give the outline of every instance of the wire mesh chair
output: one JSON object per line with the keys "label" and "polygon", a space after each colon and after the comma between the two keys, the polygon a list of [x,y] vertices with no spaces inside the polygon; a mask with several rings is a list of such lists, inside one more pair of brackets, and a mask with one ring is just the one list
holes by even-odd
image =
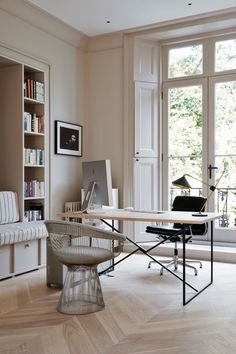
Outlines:
{"label": "wire mesh chair", "polygon": [[[123,234],[108,231],[84,224],[65,221],[55,221],[47,220],[45,224],[49,235],[52,248],[54,254],[60,262],[67,266],[68,268],[62,291],[57,308],[58,311],[67,314],[86,314],[102,310],[105,306],[101,286],[97,269],[98,264],[110,260],[119,255],[122,250],[124,242],[126,238]],[[98,239],[107,239],[112,241],[112,250],[100,247]],[[83,244],[79,244],[78,239],[83,238]],[[88,242],[84,242],[85,238]]]}

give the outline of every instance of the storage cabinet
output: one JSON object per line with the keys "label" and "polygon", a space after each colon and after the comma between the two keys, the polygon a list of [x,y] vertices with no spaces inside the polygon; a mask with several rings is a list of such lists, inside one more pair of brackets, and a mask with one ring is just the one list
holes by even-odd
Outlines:
{"label": "storage cabinet", "polygon": [[38,242],[38,240],[31,240],[33,241],[20,242],[15,244],[14,247],[14,272],[17,273],[22,273],[28,270],[30,270],[36,268],[39,264]]}
{"label": "storage cabinet", "polygon": [[13,268],[13,245],[8,245],[0,247],[0,279],[8,275],[9,274],[13,273],[14,269]]}
{"label": "storage cabinet", "polygon": [[0,279],[2,279],[26,272],[31,270],[40,268],[46,266],[46,238],[38,239],[11,244],[0,247]]}

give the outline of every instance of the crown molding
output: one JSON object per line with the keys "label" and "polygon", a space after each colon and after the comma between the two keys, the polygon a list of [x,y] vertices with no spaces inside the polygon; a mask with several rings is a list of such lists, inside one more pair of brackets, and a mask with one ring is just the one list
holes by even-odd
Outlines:
{"label": "crown molding", "polygon": [[235,26],[236,11],[236,7],[225,10],[217,11],[199,15],[177,19],[177,20],[164,21],[160,23],[145,26],[136,28],[132,28],[125,31],[125,35],[126,34],[137,36],[146,36],[146,38],[155,39],[160,40],[158,39],[169,38],[176,36],[185,35],[192,29],[192,32],[196,34],[200,33],[226,29]]}
{"label": "crown molding", "polygon": [[87,51],[88,37],[84,34],[78,31],[51,15],[33,5],[28,3],[27,0],[10,0],[0,0],[0,9],[22,20],[44,32],[53,36],[83,51]]}

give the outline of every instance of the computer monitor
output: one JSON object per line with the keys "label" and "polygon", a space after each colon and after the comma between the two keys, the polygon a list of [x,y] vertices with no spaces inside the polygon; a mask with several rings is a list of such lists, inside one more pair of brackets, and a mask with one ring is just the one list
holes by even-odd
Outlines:
{"label": "computer monitor", "polygon": [[85,211],[91,208],[91,205],[98,205],[103,206],[101,205],[111,206],[113,205],[112,194],[112,182],[111,173],[110,160],[100,160],[96,161],[90,161],[82,163],[83,180],[83,188],[85,192],[85,195],[81,210]]}

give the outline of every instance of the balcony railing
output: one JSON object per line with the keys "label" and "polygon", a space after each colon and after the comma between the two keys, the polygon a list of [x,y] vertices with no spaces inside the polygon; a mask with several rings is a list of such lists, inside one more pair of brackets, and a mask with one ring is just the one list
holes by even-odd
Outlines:
{"label": "balcony railing", "polygon": [[[236,188],[222,188],[219,190],[215,190],[215,211],[223,214],[218,220],[218,227],[227,228],[231,227],[236,226]],[[202,196],[202,188],[194,188],[187,190],[171,187],[170,190],[170,210],[173,203],[173,201],[176,195],[185,195]]]}

